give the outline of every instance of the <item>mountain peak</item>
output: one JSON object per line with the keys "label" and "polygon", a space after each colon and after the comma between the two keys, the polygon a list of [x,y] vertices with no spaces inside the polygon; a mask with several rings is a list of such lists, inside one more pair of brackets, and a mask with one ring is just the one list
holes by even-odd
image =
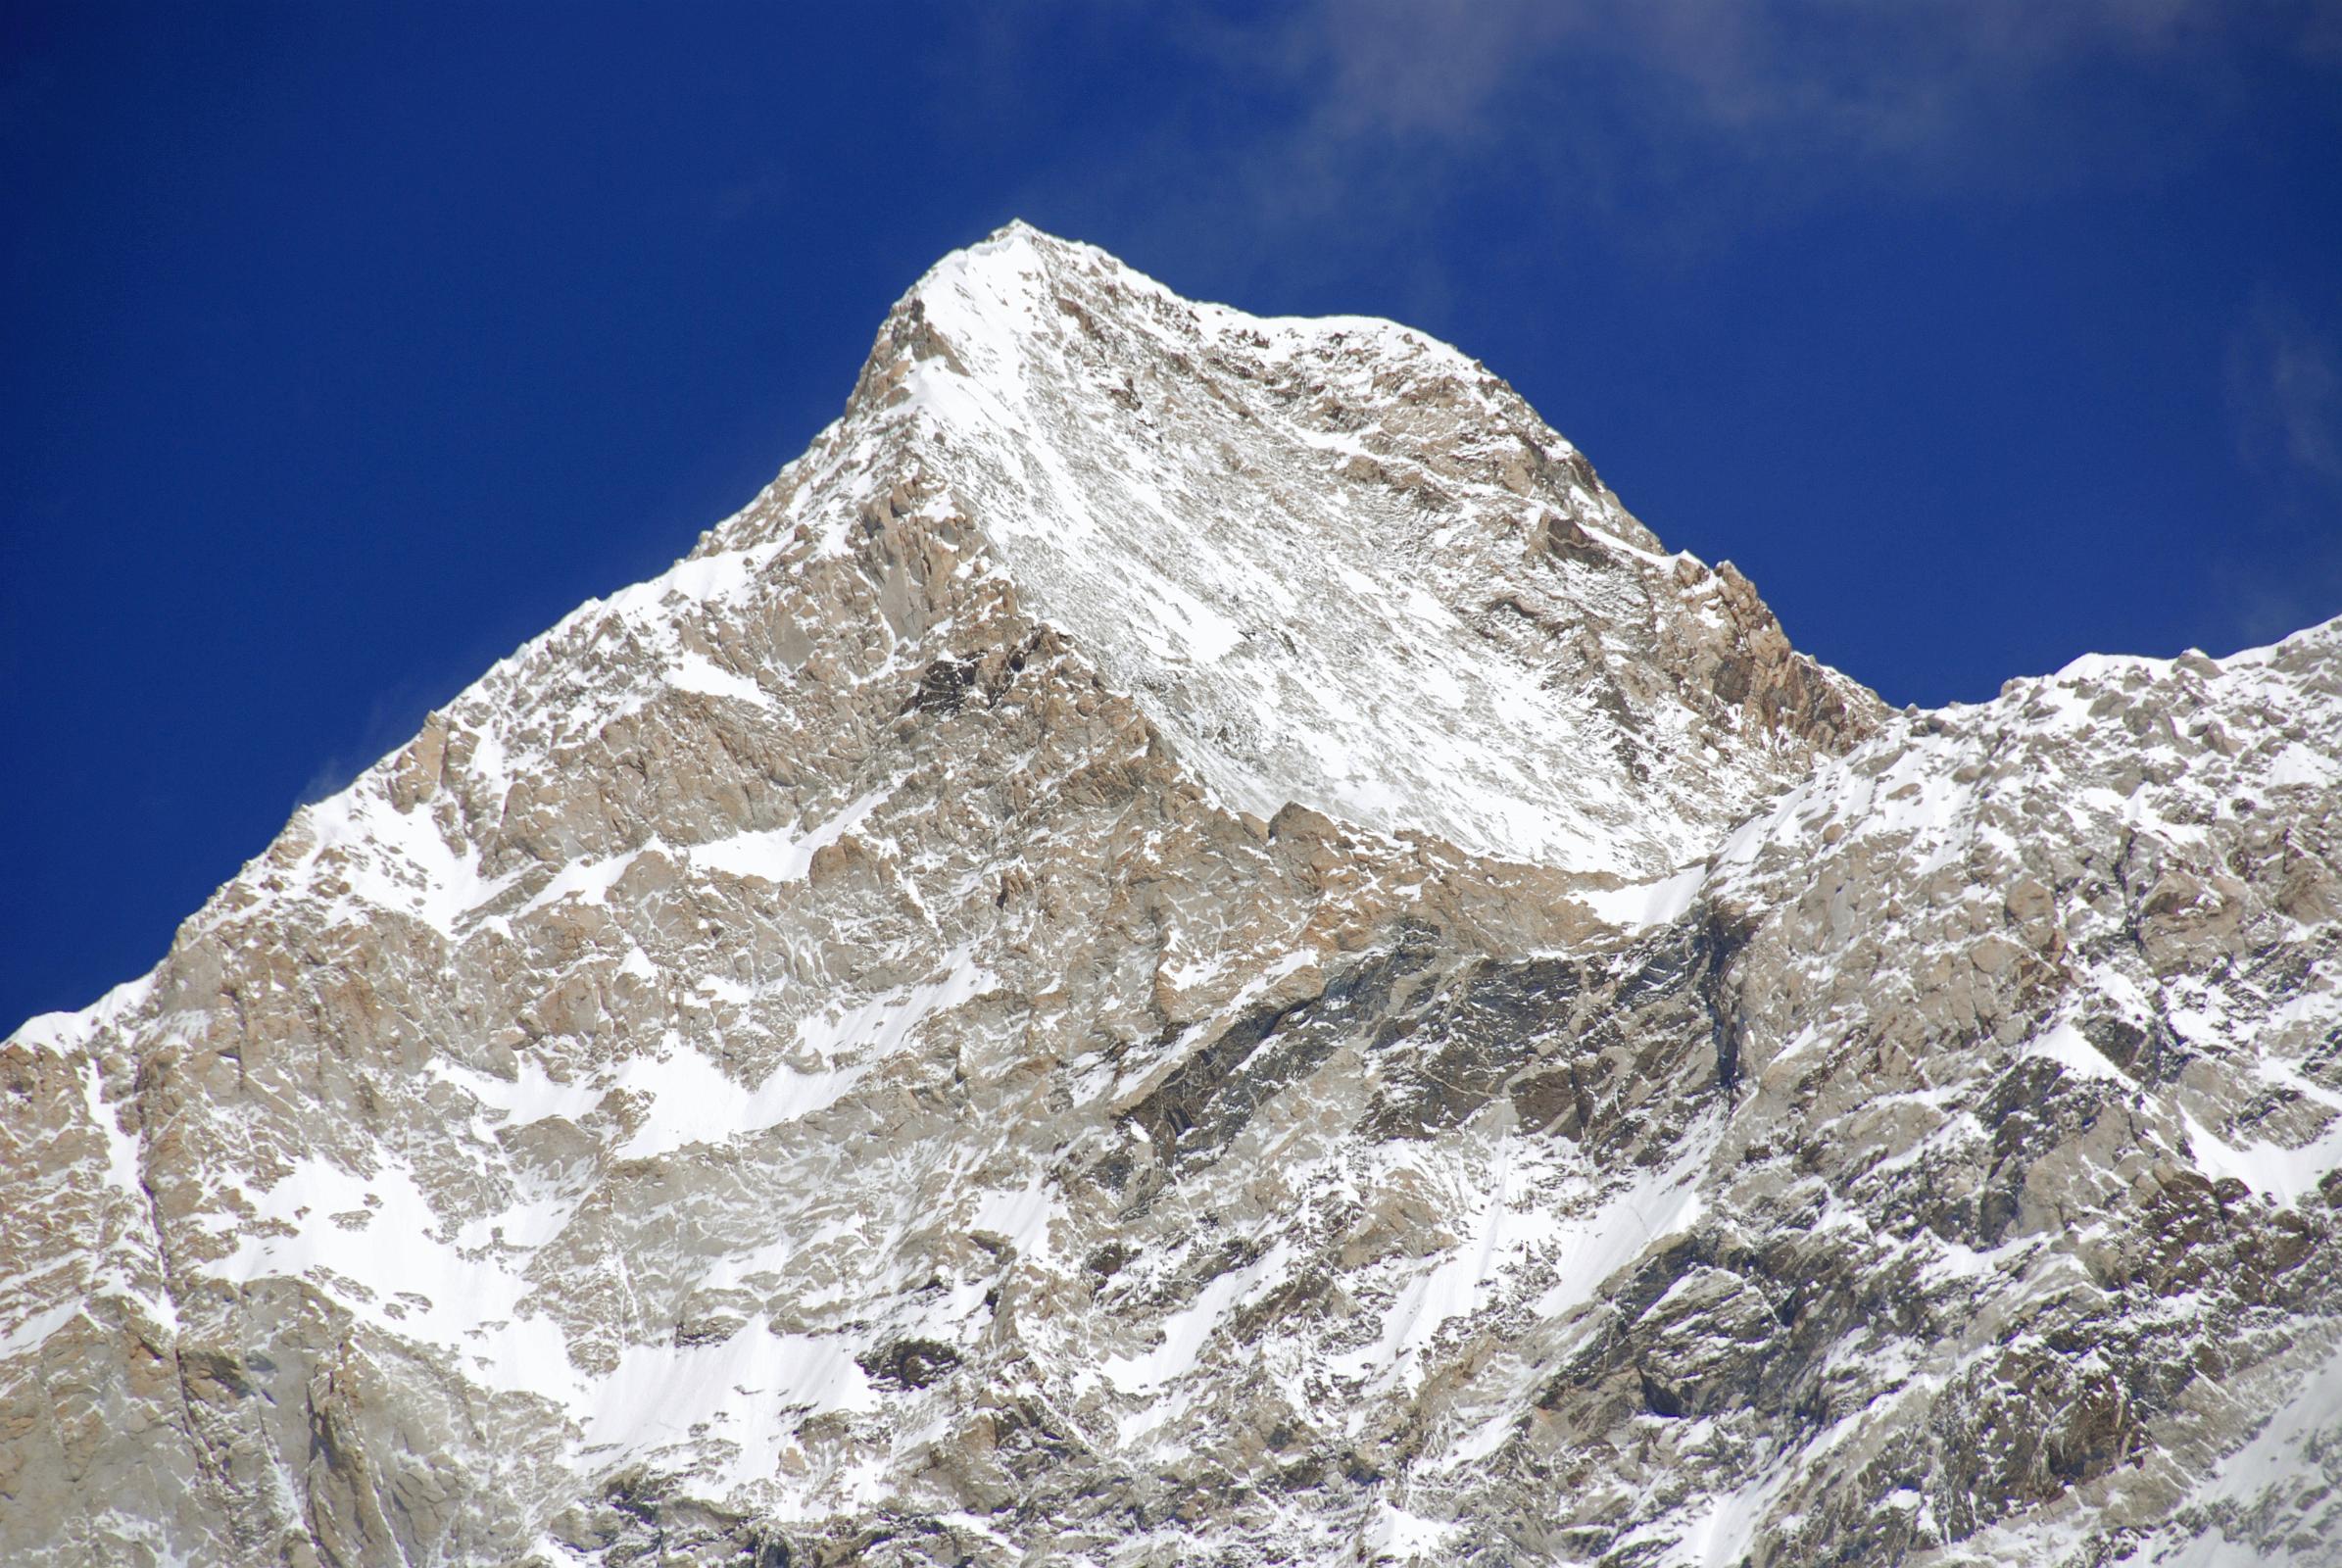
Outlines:
{"label": "mountain peak", "polygon": [[1024,330],[1046,318],[1039,312],[1069,274],[1108,277],[1165,295],[1170,292],[1096,246],[1055,236],[1016,218],[972,244],[949,252],[916,280],[890,312],[890,320],[906,314],[926,316],[940,309],[960,317],[963,326],[982,318],[992,332]]}
{"label": "mountain peak", "polygon": [[154,974],[1,1043],[0,1559],[68,1568],[125,1562],[728,1564],[1991,1561],[2334,1560],[2342,1229],[2340,622],[2230,660],[2086,661],[1978,706],[1901,717],[1796,652],[1739,572],[1668,552],[1511,389],[1455,350],[1387,321],[1267,319],[1183,300],[1097,252],[1013,227],[937,267],[890,316],[842,419],[668,573],[580,609],[492,669],[343,793],[312,806],[187,924]]}
{"label": "mountain peak", "polygon": [[843,438],[874,474],[889,441],[915,451],[924,494],[981,532],[989,562],[1129,693],[1223,802],[1264,819],[1290,801],[1382,832],[1420,832],[1487,855],[1633,879],[1665,874],[1754,800],[1867,730],[1877,706],[1867,692],[1795,654],[1743,577],[1663,550],[1573,448],[1482,365],[1430,336],[1376,318],[1269,318],[1188,300],[1100,251],[1013,224],[931,269],[891,316],[858,386]]}

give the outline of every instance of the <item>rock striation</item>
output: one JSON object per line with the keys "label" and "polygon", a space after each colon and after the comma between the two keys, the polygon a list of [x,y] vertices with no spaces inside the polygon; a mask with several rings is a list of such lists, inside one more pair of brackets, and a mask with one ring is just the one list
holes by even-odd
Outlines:
{"label": "rock striation", "polygon": [[343,794],[312,807],[187,923],[154,973],[0,1044],[0,1555],[25,1564],[1582,1563],[2333,1564],[2342,1536],[2342,621],[2224,661],[2091,658],[1981,705],[1904,714],[1794,650],[1743,575],[1665,549],[1507,386],[1458,352],[1386,321],[1266,319],[1185,301],[1100,253],[1015,225],[942,263],[892,311],[839,422],[666,575],[582,609],[498,665]]}

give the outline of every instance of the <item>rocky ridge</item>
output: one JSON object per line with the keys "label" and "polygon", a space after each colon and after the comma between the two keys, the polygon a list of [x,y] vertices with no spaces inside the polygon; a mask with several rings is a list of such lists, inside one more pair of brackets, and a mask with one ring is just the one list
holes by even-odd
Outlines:
{"label": "rocky ridge", "polygon": [[840,422],[667,575],[581,610],[494,669],[345,793],[312,808],[184,927],[163,966],[81,1013],[33,1020],[1,1047],[0,1552],[25,1563],[1523,1562],[2326,1563],[2342,1552],[2336,1204],[2342,1202],[2341,622],[2225,661],[2091,659],[1980,706],[1903,715],[1796,652],[1739,573],[1667,552],[1511,390],[1458,353],[1388,322],[1268,320],[1184,301],[1096,251],[1013,227],[939,266],[891,313]]}

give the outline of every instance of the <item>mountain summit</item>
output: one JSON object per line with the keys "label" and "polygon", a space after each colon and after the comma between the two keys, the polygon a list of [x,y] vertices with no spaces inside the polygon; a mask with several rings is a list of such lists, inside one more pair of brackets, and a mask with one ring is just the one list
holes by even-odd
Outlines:
{"label": "mountain summit", "polygon": [[1664,548],[1617,503],[1583,457],[1479,363],[1397,324],[1366,318],[1264,319],[1185,301],[1099,252],[1013,225],[931,271],[894,313],[854,397],[854,437],[920,454],[920,494],[970,519],[989,558],[1038,612],[1079,643],[1227,806],[1266,817],[1291,801],[1385,832],[1418,831],[1480,854],[1630,876],[1665,874],[1705,850],[1719,827],[1876,724],[1876,699],[1793,652],[1745,579]]}
{"label": "mountain summit", "polygon": [[1098,251],[1014,225],[939,265],[890,313],[840,421],[665,575],[583,608],[493,668],[345,792],[310,808],[183,927],[162,965],[80,1013],[33,1019],[0,1048],[0,1556],[26,1564],[1534,1563],[2328,1563],[2342,1550],[2342,621],[2226,660],[2089,659],[1978,706],[1904,715],[1794,651],[1743,576],[1666,550],[1506,385],[1455,351],[1388,321],[1265,319],[1183,300]]}

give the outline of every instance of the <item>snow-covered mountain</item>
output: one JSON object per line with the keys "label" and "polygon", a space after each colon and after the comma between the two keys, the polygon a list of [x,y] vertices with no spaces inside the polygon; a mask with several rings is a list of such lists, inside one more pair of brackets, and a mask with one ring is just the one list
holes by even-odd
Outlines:
{"label": "snow-covered mountain", "polygon": [[2226,661],[2091,659],[1980,706],[1903,715],[1794,651],[1742,575],[1666,551],[1511,390],[1459,353],[1387,321],[1263,319],[1182,300],[1098,252],[1013,226],[938,266],[890,314],[840,422],[664,576],[582,609],[493,669],[345,793],[311,808],[192,919],[155,973],[0,1046],[0,1556],[13,1563],[577,1564],[1392,1562],[2111,1564],[2342,1561],[2342,621]]}

